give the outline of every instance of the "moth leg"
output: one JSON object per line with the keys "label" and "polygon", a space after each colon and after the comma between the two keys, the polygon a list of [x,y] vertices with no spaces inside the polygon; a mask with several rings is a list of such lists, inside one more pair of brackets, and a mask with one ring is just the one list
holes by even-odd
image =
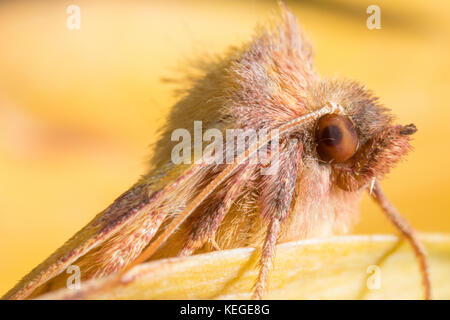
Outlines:
{"label": "moth leg", "polygon": [[378,181],[374,183],[372,195],[373,199],[378,203],[388,218],[403,235],[410,243],[419,261],[422,277],[422,281],[425,291],[424,295],[426,300],[430,300],[432,298],[431,293],[431,283],[426,251],[423,245],[418,238],[416,232],[389,201],[383,192]]}
{"label": "moth leg", "polygon": [[202,248],[207,241],[211,242],[214,248],[220,250],[220,246],[215,241],[214,236],[223,219],[233,204],[238,198],[242,192],[242,190],[249,180],[255,169],[255,165],[246,165],[240,170],[230,179],[226,182],[224,188],[220,190],[215,199],[213,200],[214,204],[207,212],[198,219],[192,227],[189,237],[179,255],[182,256],[187,256],[193,254],[196,250]]}
{"label": "moth leg", "polygon": [[272,268],[275,255],[275,248],[280,231],[281,224],[285,221],[289,213],[294,192],[302,150],[302,146],[296,139],[292,139],[282,147],[282,151],[277,159],[272,159],[271,165],[274,170],[263,177],[261,188],[260,201],[261,213],[263,220],[269,221],[268,231],[262,247],[262,252],[259,265],[260,269],[254,288],[252,299],[262,299],[266,291],[269,278],[269,274]]}
{"label": "moth leg", "polygon": [[209,238],[209,241],[213,247],[216,251],[220,251],[222,250],[218,244],[213,236]]}
{"label": "moth leg", "polygon": [[216,212],[207,213],[208,216],[200,221],[196,222],[182,250],[180,251],[179,256],[187,256],[191,255],[198,249],[202,247],[209,241],[214,245],[211,241],[214,237],[215,233],[229,208],[222,207],[217,210],[213,210]]}
{"label": "moth leg", "polygon": [[259,263],[260,268],[257,280],[255,284],[253,292],[252,299],[262,299],[266,291],[270,272],[272,268],[275,255],[275,248],[280,229],[280,220],[275,218],[271,222],[269,226],[267,234],[262,248],[262,252],[261,257]]}

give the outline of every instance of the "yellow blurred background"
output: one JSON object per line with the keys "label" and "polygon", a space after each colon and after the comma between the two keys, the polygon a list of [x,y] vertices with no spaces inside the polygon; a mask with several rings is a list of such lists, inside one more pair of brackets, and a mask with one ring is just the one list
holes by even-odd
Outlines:
{"label": "yellow blurred background", "polygon": [[[161,82],[160,78],[177,76],[177,66],[202,52],[219,53],[229,46],[248,40],[256,24],[264,22],[277,8],[276,1],[158,1],[96,1],[72,0],[68,1],[1,1],[0,7],[0,295],[51,253],[132,184],[146,170],[146,161],[152,153],[148,145],[156,140],[158,128],[164,125],[165,118],[176,99],[172,93],[174,88]],[[414,137],[415,151],[383,181],[386,192],[406,218],[421,232],[450,232],[450,172],[449,163],[450,111],[447,99],[450,89],[450,2],[446,0],[429,2],[416,0],[376,1],[381,9],[381,30],[368,30],[366,8],[374,2],[362,0],[287,1],[315,45],[315,65],[322,74],[357,79],[371,88],[398,117],[400,124],[415,123],[420,130]],[[367,198],[363,200],[361,221],[354,233],[390,233],[395,232],[378,209]],[[81,10],[81,30],[69,30],[66,26],[67,6],[77,4]]]}

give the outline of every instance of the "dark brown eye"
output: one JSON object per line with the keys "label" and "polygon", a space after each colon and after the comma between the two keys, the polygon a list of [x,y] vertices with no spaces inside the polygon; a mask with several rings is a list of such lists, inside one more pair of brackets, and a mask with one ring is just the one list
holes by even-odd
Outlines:
{"label": "dark brown eye", "polygon": [[328,114],[319,119],[317,126],[316,136],[317,144],[317,151],[321,159],[328,162],[332,161],[335,162],[344,162],[352,157],[355,153],[358,147],[359,141],[358,135],[354,126],[350,119],[348,117],[334,114]]}

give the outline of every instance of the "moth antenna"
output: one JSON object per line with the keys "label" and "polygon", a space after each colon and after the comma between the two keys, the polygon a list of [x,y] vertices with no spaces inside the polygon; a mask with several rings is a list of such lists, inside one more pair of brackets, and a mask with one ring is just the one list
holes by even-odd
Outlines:
{"label": "moth antenna", "polygon": [[341,106],[332,102],[328,102],[324,107],[301,116],[279,126],[275,134],[269,133],[262,139],[254,143],[244,152],[239,155],[234,163],[229,165],[194,198],[187,206],[166,228],[141,254],[141,255],[132,262],[117,273],[115,278],[101,286],[98,290],[103,291],[121,282],[121,277],[128,271],[137,265],[145,261],[153,255],[165,242],[170,236],[202,203],[213,192],[228,178],[234,173],[237,168],[272,140],[291,131],[308,122],[319,118],[323,115],[333,113],[340,114],[344,114],[344,108]]}
{"label": "moth antenna", "polygon": [[425,291],[424,295],[426,300],[432,300],[431,289],[431,283],[427,255],[425,248],[418,238],[416,232],[404,218],[400,214],[390,202],[382,190],[378,180],[374,184],[371,196],[379,205],[388,218],[394,225],[410,243],[414,250],[415,254],[419,260],[421,273],[422,277],[422,281]]}

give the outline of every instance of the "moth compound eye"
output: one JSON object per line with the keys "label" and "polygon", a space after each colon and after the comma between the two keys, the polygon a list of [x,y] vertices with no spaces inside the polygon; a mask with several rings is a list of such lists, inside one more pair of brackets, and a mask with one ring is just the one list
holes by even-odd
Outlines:
{"label": "moth compound eye", "polygon": [[328,162],[344,162],[351,158],[355,153],[359,144],[359,140],[357,132],[352,122],[348,117],[334,114],[329,114],[320,118],[317,124],[316,133],[317,151],[321,159]]}

